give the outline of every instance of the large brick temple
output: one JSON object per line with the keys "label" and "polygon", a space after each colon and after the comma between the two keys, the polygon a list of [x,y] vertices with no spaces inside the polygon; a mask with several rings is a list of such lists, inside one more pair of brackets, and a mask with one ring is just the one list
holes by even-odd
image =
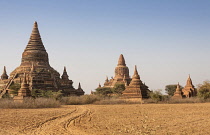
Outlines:
{"label": "large brick temple", "polygon": [[62,93],[67,96],[72,95],[84,95],[84,91],[82,89],[80,83],[78,89],[75,89],[72,84],[73,84],[73,80],[70,80],[65,67],[62,75],[60,78],[60,74],[54,69],[50,66],[49,61],[48,54],[42,42],[42,41],[38,28],[37,22],[35,22],[33,28],[29,41],[23,53],[22,54],[22,58],[20,66],[10,73],[9,77],[6,72],[6,68],[5,67],[2,76],[1,74],[0,86],[1,96],[5,93],[9,93],[9,95],[11,91],[9,88],[11,85],[16,83],[21,84],[21,83],[24,79],[24,74],[25,74],[27,82],[31,91],[34,89],[48,90],[57,91],[62,90]]}
{"label": "large brick temple", "polygon": [[[135,65],[135,69],[133,77],[131,78],[129,74],[129,69],[126,65],[125,60],[123,55],[121,54],[118,61],[117,67],[115,69],[115,77],[110,79],[108,79],[108,76],[106,79],[103,87],[108,87],[112,88],[118,83],[125,84],[126,89],[123,92],[123,96],[129,98],[136,97],[140,98],[140,97],[144,98],[148,98],[148,92],[151,90],[149,90],[147,85],[140,80],[140,77],[137,71],[137,69]],[[101,85],[98,86],[101,87]]]}

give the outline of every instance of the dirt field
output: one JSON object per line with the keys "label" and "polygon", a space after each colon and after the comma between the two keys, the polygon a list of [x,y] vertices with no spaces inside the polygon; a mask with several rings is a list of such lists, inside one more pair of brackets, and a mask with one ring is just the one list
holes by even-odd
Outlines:
{"label": "dirt field", "polygon": [[67,134],[71,135],[125,135],[154,134],[167,135],[178,134],[182,135],[189,134],[189,135],[196,134],[209,135],[210,133],[209,126],[210,128],[210,103],[205,103],[201,104],[145,104],[141,105],[137,104],[127,105],[93,105],[71,106],[63,106],[62,108],[46,109],[0,109],[0,135],[17,135],[21,134],[36,135],[57,135],[61,134],[63,135]]}

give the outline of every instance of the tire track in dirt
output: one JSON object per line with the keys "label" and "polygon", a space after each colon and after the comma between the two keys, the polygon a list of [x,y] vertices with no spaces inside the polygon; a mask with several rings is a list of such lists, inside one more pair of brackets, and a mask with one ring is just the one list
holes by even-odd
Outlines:
{"label": "tire track in dirt", "polygon": [[25,134],[29,131],[34,130],[38,128],[42,127],[42,125],[46,123],[54,120],[60,118],[67,116],[77,111],[77,110],[76,106],[75,109],[72,111],[66,114],[58,116],[55,116],[46,120],[47,121],[39,122],[38,124],[34,125],[27,126],[21,131],[20,132],[20,133],[24,133]]}
{"label": "tire track in dirt", "polygon": [[[53,117],[47,120],[42,122],[35,126],[31,127],[25,127],[22,133],[26,134],[35,135],[45,135],[62,134],[81,134],[78,132],[82,132],[83,131],[76,130],[76,126],[78,126],[81,124],[81,119],[85,118],[86,117],[90,119],[92,118],[90,109],[83,106],[76,106],[74,110],[64,115]],[[70,125],[75,125],[73,126]],[[77,125],[76,124],[77,122]]]}

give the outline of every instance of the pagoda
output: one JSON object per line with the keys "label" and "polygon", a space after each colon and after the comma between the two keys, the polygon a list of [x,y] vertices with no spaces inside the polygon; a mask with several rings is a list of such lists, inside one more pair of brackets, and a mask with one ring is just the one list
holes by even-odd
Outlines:
{"label": "pagoda", "polygon": [[172,98],[181,99],[182,99],[182,91],[181,91],[179,83],[177,85],[176,92],[175,90],[174,94]]}
{"label": "pagoda", "polygon": [[118,83],[124,84],[126,81],[126,83],[130,83],[131,80],[129,74],[129,69],[126,65],[125,60],[123,55],[121,54],[118,61],[117,67],[115,69],[115,77],[110,79],[110,81],[107,76],[104,84],[104,87],[109,87],[113,88],[117,82]]}
{"label": "pagoda", "polygon": [[133,73],[132,79],[130,83],[122,93],[123,97],[130,98],[142,98],[142,94],[141,90],[142,92],[141,87],[142,83],[140,79],[140,77],[137,70],[136,66],[135,65],[134,75]]}
{"label": "pagoda", "polygon": [[[101,84],[100,87],[97,88],[100,88],[107,87],[112,88],[117,84],[124,84],[126,89],[129,86],[132,81],[132,80],[129,75],[129,69],[126,65],[126,64],[123,54],[120,54],[120,56],[118,60],[118,63],[115,69],[115,74],[114,78],[108,79],[108,77],[106,77],[105,82],[103,87],[101,87]],[[148,92],[151,90],[149,90],[147,85],[140,80],[140,79],[139,77],[140,82],[139,80],[139,85],[141,90],[142,98],[148,98]],[[137,70],[135,67],[135,71],[137,74]]]}
{"label": "pagoda", "polygon": [[197,92],[192,82],[190,75],[189,76],[186,83],[185,87],[182,89],[183,95],[184,97],[188,98],[193,97],[197,95]]}
{"label": "pagoda", "polygon": [[[5,91],[10,92],[9,88],[12,84],[16,83],[21,84],[21,80],[22,80],[26,79],[28,83],[30,91],[34,89],[39,89],[47,91],[50,90],[55,91],[62,90],[63,94],[67,96],[72,95],[78,95],[77,91],[73,86],[73,81],[69,79],[69,77],[66,71],[66,67],[64,67],[64,69],[62,77],[60,77],[60,75],[55,69],[51,67],[49,61],[48,54],[43,44],[39,31],[37,22],[35,22],[33,28],[29,41],[23,53],[22,52],[22,57],[20,66],[10,73],[9,79],[6,73],[6,69],[4,67],[4,71],[1,77],[0,84],[0,88],[2,92]],[[1,92],[0,99],[3,94]],[[79,96],[82,93],[80,92]],[[23,76],[26,75],[26,77]]]}

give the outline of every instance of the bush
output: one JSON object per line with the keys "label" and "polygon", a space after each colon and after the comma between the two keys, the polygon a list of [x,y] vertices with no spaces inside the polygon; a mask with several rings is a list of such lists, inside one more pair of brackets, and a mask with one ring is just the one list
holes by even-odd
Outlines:
{"label": "bush", "polygon": [[39,89],[33,89],[32,92],[32,96],[36,98],[39,97],[48,98],[52,98],[56,99],[60,98],[62,94],[61,91],[62,90],[60,90],[56,92],[55,92],[51,90],[46,90],[48,91]]}
{"label": "bush", "polygon": [[62,97],[60,100],[61,103],[67,105],[78,105],[87,104],[91,104],[101,99],[99,96],[95,95],[84,95],[82,96],[74,96],[66,97]]}
{"label": "bush", "polygon": [[162,93],[159,91],[155,91],[153,92],[152,90],[149,94],[149,96],[156,104],[158,101],[162,101],[163,97]]}
{"label": "bush", "polygon": [[198,97],[205,100],[209,98],[210,98],[210,81],[204,81],[203,84],[199,84],[198,87]]}
{"label": "bush", "polygon": [[125,99],[111,98],[107,98],[99,101],[97,101],[93,104],[101,105],[105,105],[120,104],[140,104],[141,102],[140,98],[139,100],[133,99]]}
{"label": "bush", "polygon": [[0,102],[0,108],[53,108],[60,107],[60,102],[55,100],[56,99],[48,98],[36,98],[38,99],[30,98],[25,98],[22,103],[20,102],[14,102],[13,99],[1,99]]}

